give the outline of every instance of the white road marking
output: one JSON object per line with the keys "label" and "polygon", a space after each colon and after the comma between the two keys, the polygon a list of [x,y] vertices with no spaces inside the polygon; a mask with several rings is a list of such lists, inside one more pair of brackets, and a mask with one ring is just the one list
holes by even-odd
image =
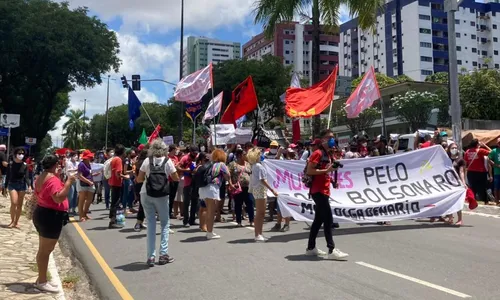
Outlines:
{"label": "white road marking", "polygon": [[454,290],[450,289],[422,280],[389,270],[373,265],[363,262],[356,262],[356,264],[375,270],[407,280],[421,285],[441,291],[461,298],[471,298],[471,296]]}
{"label": "white road marking", "polygon": [[500,215],[496,215],[483,213],[468,211],[463,211],[463,214],[469,215],[473,215],[485,217],[495,218],[500,219]]}

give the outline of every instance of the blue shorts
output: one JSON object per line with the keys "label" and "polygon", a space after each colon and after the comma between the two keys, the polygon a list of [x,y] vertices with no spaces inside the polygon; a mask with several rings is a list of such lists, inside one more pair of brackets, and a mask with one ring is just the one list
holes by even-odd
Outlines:
{"label": "blue shorts", "polygon": [[493,181],[494,186],[494,190],[500,190],[500,175],[494,175],[494,183]]}
{"label": "blue shorts", "polygon": [[8,190],[10,191],[14,190],[18,192],[24,192],[27,190],[27,186],[25,182],[9,182],[8,185]]}

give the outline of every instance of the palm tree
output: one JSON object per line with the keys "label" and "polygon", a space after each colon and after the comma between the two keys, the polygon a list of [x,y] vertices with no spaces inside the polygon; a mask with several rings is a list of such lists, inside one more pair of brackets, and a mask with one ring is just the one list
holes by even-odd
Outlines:
{"label": "palm tree", "polygon": [[87,125],[83,116],[83,110],[71,110],[65,115],[68,119],[63,126],[63,130],[66,132],[63,134],[64,140],[64,147],[75,149],[81,149],[83,146],[83,136],[87,129]]}
{"label": "palm tree", "polygon": [[[294,16],[299,15],[303,17],[309,15],[309,10],[312,10],[312,16],[308,17],[312,22],[313,27],[312,50],[312,80],[315,84],[320,81],[319,67],[320,65],[320,19],[327,29],[331,30],[338,27],[340,14],[341,5],[345,5],[348,9],[351,16],[358,16],[358,25],[363,29],[372,28],[376,23],[377,14],[385,3],[385,0],[257,0],[255,7],[255,23],[263,23],[265,35],[269,38],[273,36],[276,25],[282,22],[289,22],[293,20]],[[318,115],[313,118],[313,135],[317,137],[321,128],[321,123],[320,116]]]}

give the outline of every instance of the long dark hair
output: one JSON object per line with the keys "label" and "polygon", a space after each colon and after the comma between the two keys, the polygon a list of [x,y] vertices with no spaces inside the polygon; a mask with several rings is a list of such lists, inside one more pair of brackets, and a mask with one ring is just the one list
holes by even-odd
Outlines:
{"label": "long dark hair", "polygon": [[138,156],[137,160],[135,164],[136,170],[136,175],[138,175],[140,169],[144,161],[148,156],[148,150],[146,149],[142,149],[144,150],[141,150]]}

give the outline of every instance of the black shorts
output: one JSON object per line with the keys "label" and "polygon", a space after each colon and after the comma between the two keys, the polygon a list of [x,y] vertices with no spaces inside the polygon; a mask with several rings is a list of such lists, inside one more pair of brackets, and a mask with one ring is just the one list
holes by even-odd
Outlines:
{"label": "black shorts", "polygon": [[59,211],[43,207],[37,206],[33,213],[33,223],[36,229],[40,236],[45,238],[52,239],[59,239],[63,226],[67,224],[69,220],[69,216],[67,212],[63,211]]}

